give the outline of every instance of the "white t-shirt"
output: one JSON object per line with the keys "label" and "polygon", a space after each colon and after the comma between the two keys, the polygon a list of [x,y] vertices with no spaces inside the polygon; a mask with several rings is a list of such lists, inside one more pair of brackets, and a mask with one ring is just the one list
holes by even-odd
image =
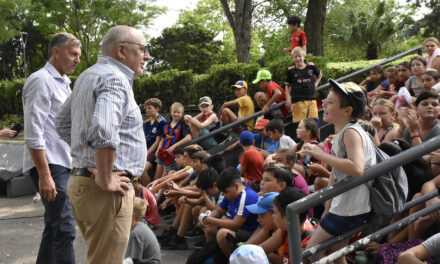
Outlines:
{"label": "white t-shirt", "polygon": [[286,135],[284,135],[280,138],[279,143],[279,148],[289,148],[289,149],[293,148],[296,144],[296,143],[293,139]]}
{"label": "white t-shirt", "polygon": [[[332,203],[329,212],[341,216],[354,216],[371,212],[370,195],[368,183],[359,186],[337,196],[332,199]],[[338,133],[334,140],[332,147],[332,155],[342,158],[347,158],[346,149],[348,146],[343,146],[343,135],[346,129],[353,129],[360,134],[362,140],[362,144],[364,155],[364,170],[376,164],[376,158],[374,144],[370,137],[361,127],[358,123],[349,123]],[[332,170],[335,179],[335,183],[351,176],[343,172],[334,169]]]}

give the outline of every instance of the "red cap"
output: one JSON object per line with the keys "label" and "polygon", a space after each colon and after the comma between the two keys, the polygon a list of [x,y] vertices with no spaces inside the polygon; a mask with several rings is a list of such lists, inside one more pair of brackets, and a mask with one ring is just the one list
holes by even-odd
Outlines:
{"label": "red cap", "polygon": [[259,130],[264,129],[269,122],[271,122],[267,119],[259,119],[255,127],[255,129]]}

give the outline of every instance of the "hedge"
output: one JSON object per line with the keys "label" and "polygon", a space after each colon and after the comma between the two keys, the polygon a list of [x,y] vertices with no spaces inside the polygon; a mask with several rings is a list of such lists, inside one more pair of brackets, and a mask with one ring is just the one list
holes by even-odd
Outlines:
{"label": "hedge", "polygon": [[[252,80],[254,80],[259,69],[259,64],[250,64],[232,63],[234,64],[214,65],[204,74],[195,74],[191,71],[168,70],[149,76],[145,75],[136,79],[133,87],[136,101],[141,106],[146,99],[153,97],[157,97],[162,100],[163,106],[162,113],[167,114],[172,103],[178,101],[186,106],[197,105],[198,99],[203,96],[210,96],[217,110],[226,101],[234,99],[235,95],[230,86],[239,80],[244,80],[248,82],[249,88],[248,94],[252,97],[259,89],[257,85],[252,84]],[[7,114],[23,115],[21,96],[22,88],[26,79],[16,79],[11,81],[0,81],[0,116]],[[381,60],[369,61],[361,61],[334,63],[327,63],[324,57],[316,57],[308,54],[307,60],[313,62],[323,71],[323,77],[321,84],[324,84],[328,78],[337,78],[366,67],[376,63]],[[272,74],[272,79],[279,84],[284,84],[286,71],[289,66],[293,64],[290,57],[286,56],[281,59],[268,64],[267,68]],[[404,60],[409,60],[410,56],[392,63],[397,64]],[[352,81],[360,82],[365,76],[361,76]],[[319,94],[321,97],[325,96],[326,90]],[[71,76],[72,84],[77,77]]]}

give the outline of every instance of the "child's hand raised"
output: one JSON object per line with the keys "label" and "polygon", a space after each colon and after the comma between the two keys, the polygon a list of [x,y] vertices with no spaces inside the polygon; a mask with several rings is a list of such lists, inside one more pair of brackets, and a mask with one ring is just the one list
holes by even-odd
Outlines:
{"label": "child's hand raised", "polygon": [[310,154],[317,159],[321,160],[320,156],[321,157],[323,154],[327,154],[317,145],[308,143],[305,143],[302,148],[301,151],[301,152],[306,154]]}
{"label": "child's hand raised", "polygon": [[382,125],[381,118],[377,116],[375,116],[371,119],[371,123],[375,129],[379,129]]}

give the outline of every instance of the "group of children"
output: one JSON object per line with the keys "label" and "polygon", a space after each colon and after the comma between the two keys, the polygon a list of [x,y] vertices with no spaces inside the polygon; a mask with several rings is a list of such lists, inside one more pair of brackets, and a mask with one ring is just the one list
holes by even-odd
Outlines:
{"label": "group of children", "polygon": [[[286,210],[287,205],[304,197],[313,191],[329,186],[348,177],[361,177],[365,169],[376,164],[375,146],[385,149],[399,148],[388,153],[392,155],[440,134],[440,126],[437,119],[440,114],[440,99],[436,89],[439,78],[437,70],[427,67],[426,59],[419,56],[383,71],[380,67],[372,69],[369,77],[359,85],[351,82],[339,83],[330,79],[331,89],[323,105],[323,121],[334,125],[334,133],[321,143],[318,130],[318,111],[314,92],[322,77],[321,71],[313,64],[305,61],[305,37],[299,31],[300,20],[291,19],[292,47],[284,50],[291,53],[294,65],[287,70],[284,89],[271,80],[271,73],[266,70],[259,71],[254,81],[264,92],[256,93],[254,99],[265,117],[248,121],[231,131],[240,134],[238,141],[226,149],[229,151],[237,147],[242,148],[237,167],[226,167],[222,155],[210,155],[207,151],[218,143],[214,136],[192,145],[186,145],[192,139],[253,114],[255,110],[253,100],[247,93],[248,87],[246,81],[239,81],[232,85],[237,98],[224,103],[216,115],[210,97],[205,96],[199,99],[199,114],[195,116],[185,115],[183,105],[175,102],[171,107],[171,122],[159,114],[161,103],[157,98],[148,99],[145,103],[148,118],[144,127],[148,150],[148,162],[142,177],[134,183],[136,195],[142,197],[148,206],[146,217],[137,213],[133,223],[134,231],[142,217],[151,227],[158,224],[157,210],[172,224],[157,238],[162,249],[188,249],[187,239],[197,237],[201,240],[194,245],[204,249],[190,256],[196,260],[213,258],[215,263],[224,263],[236,256],[233,251],[247,245],[256,245],[253,250],[262,249],[269,263],[289,263]],[[371,215],[369,184],[367,183],[342,194],[323,204],[321,210],[312,208],[300,216],[303,249],[308,249],[332,237],[338,236],[365,223]],[[410,183],[419,180],[424,175],[424,182],[409,187],[411,196],[417,197],[439,187],[440,152],[436,151],[405,168]],[[426,238],[428,228],[421,228],[422,223],[438,230],[438,212],[388,236],[387,242],[395,243],[418,238]],[[292,112],[292,121],[297,127],[295,140],[285,134],[283,118]],[[346,245],[349,241],[342,241],[325,251],[317,252],[308,259],[313,262]],[[410,214],[437,201],[435,198],[413,209]],[[380,252],[381,245],[372,243],[365,250]],[[285,101],[285,108],[271,110],[272,105]],[[312,225],[310,219],[314,216],[320,218],[319,224]],[[156,175],[147,174],[156,162]],[[238,106],[238,116],[232,111],[231,106]],[[346,258],[339,258],[335,263],[346,263]]]}

